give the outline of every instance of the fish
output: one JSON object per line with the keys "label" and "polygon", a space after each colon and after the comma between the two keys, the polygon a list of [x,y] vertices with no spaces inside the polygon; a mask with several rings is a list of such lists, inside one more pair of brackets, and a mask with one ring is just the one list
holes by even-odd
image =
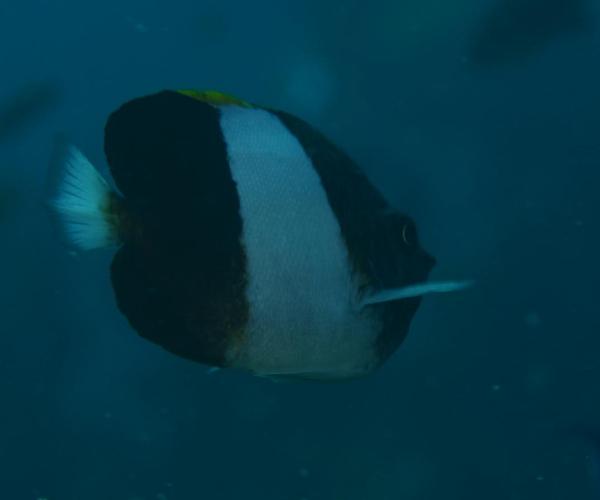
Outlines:
{"label": "fish", "polygon": [[569,36],[573,36],[588,32],[594,27],[588,0],[497,0],[486,13],[479,28],[471,36],[468,49],[468,61],[475,67],[486,68],[528,61],[545,50],[552,43],[558,39]]}
{"label": "fish", "polygon": [[329,381],[346,380],[366,376],[381,366],[402,343],[424,294],[457,291],[469,285],[465,282],[427,282],[436,260],[420,245],[414,220],[390,206],[355,162],[314,127],[295,115],[255,104],[221,92],[184,89],[163,90],[127,101],[109,115],[104,130],[104,151],[110,175],[110,183],[81,151],[64,138],[56,141],[51,167],[55,180],[48,204],[68,242],[79,251],[112,248],[114,252],[110,273],[117,307],[140,336],[178,356],[210,367],[240,370],[262,377]]}
{"label": "fish", "polygon": [[59,86],[52,82],[37,82],[24,85],[16,91],[8,98],[3,101],[0,105],[0,144],[19,133],[30,124],[34,123],[38,119],[56,106],[61,97],[61,92]]}

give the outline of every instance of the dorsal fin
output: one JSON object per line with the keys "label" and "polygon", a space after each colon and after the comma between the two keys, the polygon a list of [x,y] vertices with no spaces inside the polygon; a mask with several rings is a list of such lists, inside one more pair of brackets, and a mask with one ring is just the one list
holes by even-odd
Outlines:
{"label": "dorsal fin", "polygon": [[237,97],[213,90],[204,90],[184,89],[176,91],[179,93],[200,101],[216,106],[227,105],[232,105],[247,108],[254,108],[251,104],[238,98]]}

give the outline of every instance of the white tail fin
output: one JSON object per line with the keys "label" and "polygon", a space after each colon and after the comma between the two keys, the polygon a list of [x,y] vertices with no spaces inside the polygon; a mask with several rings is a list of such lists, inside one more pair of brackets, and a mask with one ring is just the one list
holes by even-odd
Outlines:
{"label": "white tail fin", "polygon": [[366,297],[362,302],[362,307],[385,302],[393,301],[420,296],[432,293],[446,293],[458,291],[465,289],[473,285],[473,281],[450,281],[446,282],[428,282],[411,285],[403,288],[382,290]]}
{"label": "white tail fin", "polygon": [[56,190],[54,196],[50,201],[50,206],[57,214],[62,227],[70,244],[81,250],[89,250],[113,245],[118,243],[118,231],[115,214],[111,213],[112,203],[116,199],[113,191],[106,181],[82,153],[72,145],[62,143],[57,145],[57,169]]}

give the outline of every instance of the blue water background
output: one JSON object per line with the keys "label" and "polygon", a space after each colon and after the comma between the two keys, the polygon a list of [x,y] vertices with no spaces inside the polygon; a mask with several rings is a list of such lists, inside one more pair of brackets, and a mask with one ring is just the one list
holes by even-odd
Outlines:
{"label": "blue water background", "polygon": [[[5,500],[422,500],[593,499],[589,443],[573,436],[572,426],[600,426],[599,214],[600,162],[600,36],[595,32],[559,38],[530,58],[482,69],[469,63],[467,47],[489,0],[424,0],[358,2],[257,0],[248,2],[26,0],[0,3],[0,99],[10,98],[24,83],[50,81],[61,88],[61,100],[25,130],[0,145],[0,187],[19,193],[0,229],[0,499]],[[476,279],[477,287],[465,293],[425,298],[403,346],[379,372],[365,380],[333,385],[277,383],[226,371],[208,376],[205,368],[175,357],[137,337],[117,311],[109,282],[110,250],[71,257],[56,238],[41,204],[53,134],[64,131],[103,170],[103,124],[111,111],[130,98],[165,88],[218,88],[254,102],[291,111],[312,122],[352,155],[396,207],[416,218],[422,243],[439,261],[432,277],[440,279]]]}

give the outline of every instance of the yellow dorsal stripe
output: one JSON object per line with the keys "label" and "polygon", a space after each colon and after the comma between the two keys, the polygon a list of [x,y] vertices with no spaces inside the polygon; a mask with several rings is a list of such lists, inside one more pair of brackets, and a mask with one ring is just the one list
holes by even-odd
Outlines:
{"label": "yellow dorsal stripe", "polygon": [[178,93],[188,96],[197,100],[217,106],[222,105],[232,105],[247,108],[252,108],[253,106],[249,103],[233,96],[218,91],[210,90],[201,91],[192,89],[184,89],[182,90],[178,90]]}

